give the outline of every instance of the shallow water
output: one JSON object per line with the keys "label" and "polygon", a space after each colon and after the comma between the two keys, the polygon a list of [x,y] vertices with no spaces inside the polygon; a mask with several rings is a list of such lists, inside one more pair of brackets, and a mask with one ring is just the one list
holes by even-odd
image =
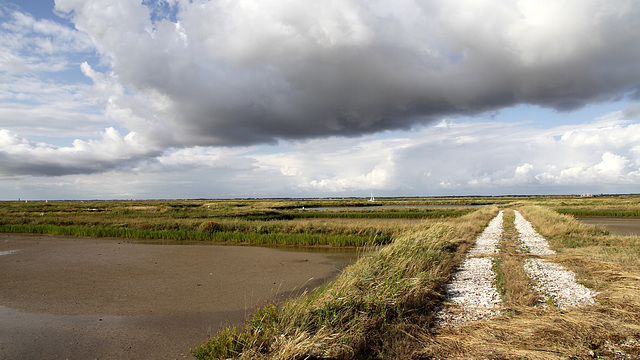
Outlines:
{"label": "shallow water", "polygon": [[115,316],[109,315],[55,315],[23,312],[0,306],[0,359],[145,359],[149,358],[162,359],[175,359],[192,358],[189,350],[198,346],[205,341],[208,334],[213,334],[220,325],[242,322],[245,315],[244,310],[232,311],[158,315]]}
{"label": "shallow water", "polygon": [[577,220],[585,224],[604,226],[611,234],[622,235],[631,235],[640,236],[640,218],[631,218],[609,217],[576,217]]}
{"label": "shallow water", "polygon": [[228,246],[174,245],[149,245],[126,243],[116,239],[74,238],[0,234],[0,296],[0,359],[173,359],[192,358],[188,350],[203,343],[220,328],[230,324],[241,325],[242,319],[266,301],[279,301],[316,287],[337,276],[343,268],[356,259],[358,252],[328,253],[285,251],[269,248]]}

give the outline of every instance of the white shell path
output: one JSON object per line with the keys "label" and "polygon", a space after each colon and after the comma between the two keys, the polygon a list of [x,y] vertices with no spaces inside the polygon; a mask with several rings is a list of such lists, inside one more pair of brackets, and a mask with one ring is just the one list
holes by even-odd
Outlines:
{"label": "white shell path", "polygon": [[490,255],[497,252],[497,245],[502,236],[503,228],[502,223],[504,211],[500,211],[498,215],[492,220],[476,240],[475,246],[471,249],[459,271],[454,274],[452,282],[446,286],[445,291],[449,304],[438,313],[437,323],[444,325],[451,325],[491,318],[500,314],[501,298],[494,285],[496,276],[492,268],[493,262],[491,257],[471,257],[473,256]]}
{"label": "white shell path", "polygon": [[[544,297],[550,297],[553,301],[555,306],[561,309],[566,309],[571,306],[581,306],[590,305],[595,303],[595,298],[597,294],[576,281],[575,276],[573,272],[562,267],[561,265],[538,258],[530,258],[525,261],[524,266],[525,271],[534,283],[534,287],[544,300]],[[520,239],[531,255],[549,255],[556,253],[549,248],[547,240],[536,232],[528,221],[517,211],[515,211],[516,219],[516,228],[519,233]]]}

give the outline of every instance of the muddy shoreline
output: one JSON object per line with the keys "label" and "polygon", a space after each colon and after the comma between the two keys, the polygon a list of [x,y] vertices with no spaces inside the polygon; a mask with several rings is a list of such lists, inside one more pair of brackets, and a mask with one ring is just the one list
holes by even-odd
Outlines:
{"label": "muddy shoreline", "polygon": [[221,327],[231,324],[238,324],[259,305],[267,301],[281,301],[287,297],[315,287],[333,278],[355,258],[354,254],[283,251],[271,248],[204,245],[150,245],[125,242],[121,239],[99,239],[7,234],[0,234],[0,265],[0,359],[20,358],[29,359],[148,359],[171,359],[190,358],[189,349],[201,344]]}

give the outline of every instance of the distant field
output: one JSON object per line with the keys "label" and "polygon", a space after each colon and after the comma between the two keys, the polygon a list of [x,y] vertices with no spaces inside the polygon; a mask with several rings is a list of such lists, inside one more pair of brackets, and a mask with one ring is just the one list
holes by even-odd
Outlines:
{"label": "distant field", "polygon": [[[263,200],[107,201],[54,201],[2,202],[0,208],[0,232],[39,233],[78,236],[113,237],[143,240],[188,241],[307,246],[367,246],[385,244],[394,236],[414,225],[413,221],[458,217],[474,210],[473,206],[509,202],[509,198],[453,198],[447,199],[423,198],[378,199],[375,203],[360,199]],[[313,210],[316,208],[330,208],[325,210]]]}
{"label": "distant field", "polygon": [[579,216],[640,217],[639,196],[605,196],[589,198],[570,196],[550,196],[546,197],[471,197],[431,198],[382,198],[370,203],[365,199],[255,199],[233,200],[166,200],[144,201],[52,201],[0,202],[0,232],[41,233],[76,236],[113,237],[152,241],[208,242],[305,246],[366,246],[386,244],[395,236],[414,226],[418,222],[460,217],[484,205],[509,206],[520,204],[536,204],[551,208],[563,214]]}

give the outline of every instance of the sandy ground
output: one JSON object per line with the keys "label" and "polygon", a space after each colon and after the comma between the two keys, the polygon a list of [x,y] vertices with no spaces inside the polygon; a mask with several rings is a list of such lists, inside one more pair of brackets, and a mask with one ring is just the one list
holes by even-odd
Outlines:
{"label": "sandy ground", "polygon": [[258,305],[270,300],[281,300],[306,288],[313,288],[335,277],[341,269],[354,259],[354,255],[286,251],[256,247],[189,245],[149,245],[126,242],[119,239],[102,239],[0,234],[0,359],[171,359],[190,358],[189,349],[202,343],[222,326],[239,322]]}

